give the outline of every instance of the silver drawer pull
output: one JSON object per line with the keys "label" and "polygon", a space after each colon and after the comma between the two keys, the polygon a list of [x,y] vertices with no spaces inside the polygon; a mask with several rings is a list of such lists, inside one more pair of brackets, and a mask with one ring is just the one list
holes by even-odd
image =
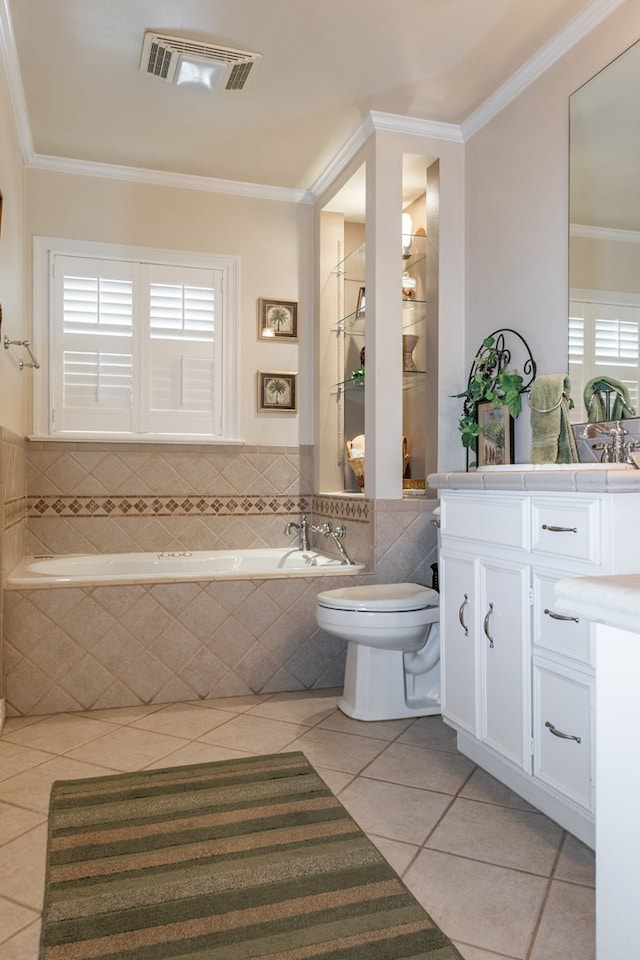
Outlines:
{"label": "silver drawer pull", "polygon": [[464,594],[464,598],[462,603],[459,608],[458,615],[459,621],[462,628],[463,628],[465,637],[468,637],[469,633],[468,628],[464,621],[464,610],[466,606],[469,602],[468,598],[468,594]]}
{"label": "silver drawer pull", "polygon": [[494,641],[493,637],[489,634],[489,621],[491,616],[493,612],[493,604],[491,601],[489,604],[489,608],[485,616],[483,624],[483,628],[486,636],[489,641],[489,647],[494,649]]}
{"label": "silver drawer pull", "polygon": [[559,738],[568,740],[572,740],[581,745],[582,740],[581,737],[573,735],[568,734],[557,730],[550,721],[545,722],[545,727],[549,729],[550,733]]}
{"label": "silver drawer pull", "polygon": [[571,621],[576,623],[580,623],[579,618],[573,616],[563,615],[556,613],[552,611],[545,607],[544,613],[554,620],[563,621]]}
{"label": "silver drawer pull", "polygon": [[566,532],[577,533],[579,528],[575,527],[565,527],[543,524],[542,525],[542,529],[551,532]]}

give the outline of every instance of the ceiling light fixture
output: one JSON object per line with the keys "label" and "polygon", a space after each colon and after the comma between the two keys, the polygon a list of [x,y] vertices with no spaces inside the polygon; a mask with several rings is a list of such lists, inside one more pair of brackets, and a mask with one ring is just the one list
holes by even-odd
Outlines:
{"label": "ceiling light fixture", "polygon": [[243,90],[253,67],[262,59],[259,54],[146,31],[144,37],[140,65],[140,71],[176,85],[197,85],[209,90]]}
{"label": "ceiling light fixture", "polygon": [[210,90],[215,90],[223,87],[227,69],[226,65],[202,61],[180,56],[176,70],[174,82],[177,86],[190,85],[200,86]]}

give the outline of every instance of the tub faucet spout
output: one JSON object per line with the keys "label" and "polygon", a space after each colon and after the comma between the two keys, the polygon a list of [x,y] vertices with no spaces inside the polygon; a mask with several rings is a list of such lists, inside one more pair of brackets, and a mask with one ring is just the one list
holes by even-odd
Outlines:
{"label": "tub faucet spout", "polygon": [[288,522],[285,527],[285,534],[290,535],[293,529],[299,531],[299,549],[302,551],[309,551],[309,526],[306,515],[302,515],[300,523],[292,521]]}
{"label": "tub faucet spout", "polygon": [[311,530],[321,534],[326,537],[330,537],[334,542],[339,552],[342,559],[342,563],[346,565],[352,565],[353,561],[349,557],[341,541],[344,537],[346,533],[346,527],[342,525],[333,528],[329,522],[316,526],[311,526]]}

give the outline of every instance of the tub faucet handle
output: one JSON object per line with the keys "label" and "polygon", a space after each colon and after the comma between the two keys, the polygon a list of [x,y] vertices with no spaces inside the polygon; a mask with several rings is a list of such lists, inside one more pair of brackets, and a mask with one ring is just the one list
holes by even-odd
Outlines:
{"label": "tub faucet handle", "polygon": [[309,539],[308,541],[309,526],[306,515],[302,515],[300,522],[290,521],[285,525],[285,534],[290,535],[293,529],[299,531],[299,549],[303,551],[309,551]]}

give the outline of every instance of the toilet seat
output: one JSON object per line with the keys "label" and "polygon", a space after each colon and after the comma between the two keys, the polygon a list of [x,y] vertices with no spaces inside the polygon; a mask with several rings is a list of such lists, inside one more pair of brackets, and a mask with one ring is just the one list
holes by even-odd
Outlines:
{"label": "toilet seat", "polygon": [[317,595],[318,605],[327,609],[372,612],[398,612],[419,610],[439,604],[439,594],[432,589],[416,583],[393,583],[341,588],[322,592]]}

